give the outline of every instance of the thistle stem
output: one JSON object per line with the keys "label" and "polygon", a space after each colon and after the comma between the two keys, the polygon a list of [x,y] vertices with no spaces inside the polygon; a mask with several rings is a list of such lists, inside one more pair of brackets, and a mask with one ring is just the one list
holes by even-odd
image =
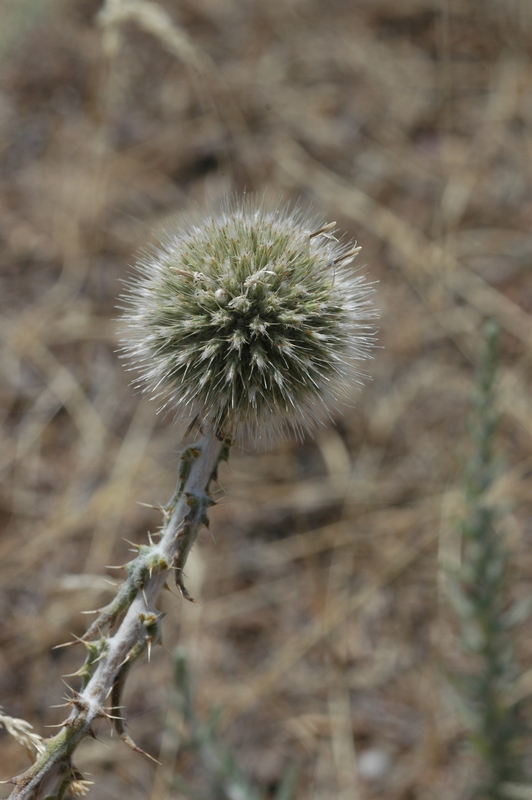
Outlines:
{"label": "thistle stem", "polygon": [[[98,617],[81,640],[89,651],[86,668],[79,673],[86,681],[81,692],[73,692],[69,702],[72,709],[60,732],[46,741],[46,749],[26,772],[12,779],[15,786],[9,800],[41,800],[46,797],[60,798],[71,781],[78,777],[70,759],[80,742],[92,733],[93,723],[100,718],[111,718],[121,737],[131,748],[140,751],[126,732],[117,706],[126,677],[133,662],[147,649],[160,640],[160,613],[155,606],[172,570],[176,570],[176,582],[186,599],[191,599],[183,584],[182,573],[188,555],[202,524],[207,524],[206,511],[212,503],[208,494],[210,482],[215,477],[219,461],[227,455],[228,444],[210,427],[195,444],[184,451],[180,460],[178,489],[165,513],[165,520],[158,544],[140,548],[137,558],[127,566],[128,577],[111,603],[99,612]],[[103,629],[111,627],[122,612],[126,612],[114,635],[105,636]],[[105,707],[111,695],[113,705]],[[93,656],[97,645],[98,657]]]}

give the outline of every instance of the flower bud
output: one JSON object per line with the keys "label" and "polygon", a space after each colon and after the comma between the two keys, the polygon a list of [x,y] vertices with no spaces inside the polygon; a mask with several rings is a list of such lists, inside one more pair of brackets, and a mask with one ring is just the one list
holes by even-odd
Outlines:
{"label": "flower bud", "polygon": [[370,356],[374,335],[373,320],[378,316],[372,302],[373,288],[350,265],[360,248],[338,241],[331,233],[335,223],[323,225],[299,209],[279,208],[270,210],[248,198],[226,203],[220,212],[209,212],[201,219],[184,221],[177,227],[167,232],[160,246],[142,256],[124,299],[129,336],[123,348],[131,366],[140,372],[139,384],[160,396],[179,418],[195,418],[237,438],[269,438],[292,431],[299,433],[323,422],[341,403],[350,401],[363,376],[359,363]]}

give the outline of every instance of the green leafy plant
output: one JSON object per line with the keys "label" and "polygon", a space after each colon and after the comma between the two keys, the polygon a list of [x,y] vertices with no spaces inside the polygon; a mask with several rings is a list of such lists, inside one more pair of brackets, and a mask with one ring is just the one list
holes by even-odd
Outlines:
{"label": "green leafy plant", "polygon": [[[174,787],[191,800],[209,800],[214,797],[223,800],[264,800],[266,793],[246,777],[240,768],[234,754],[223,740],[218,726],[218,713],[215,709],[204,723],[199,719],[195,709],[194,690],[187,662],[186,652],[181,648],[176,648],[174,655],[174,681],[175,689],[171,697],[171,702],[186,725],[186,735],[181,737],[176,750],[187,750],[193,752],[203,768],[206,786],[203,791],[198,791],[177,774],[173,779]],[[287,768],[274,796],[274,800],[291,800],[295,792],[297,781],[297,769],[292,765]]]}
{"label": "green leafy plant", "polygon": [[512,788],[522,780],[522,739],[524,731],[519,700],[512,691],[519,673],[514,657],[512,629],[530,610],[529,598],[510,607],[507,601],[509,553],[500,523],[503,511],[493,500],[490,493],[499,471],[495,450],[495,443],[498,418],[496,400],[498,355],[497,350],[498,328],[492,321],[485,325],[483,346],[479,361],[470,430],[473,452],[468,466],[465,495],[466,514],[461,526],[463,549],[461,567],[451,581],[449,596],[457,613],[460,625],[460,642],[462,651],[469,659],[470,669],[452,677],[457,693],[459,707],[467,723],[469,741],[481,760],[481,776],[473,796],[497,800],[512,796]]}

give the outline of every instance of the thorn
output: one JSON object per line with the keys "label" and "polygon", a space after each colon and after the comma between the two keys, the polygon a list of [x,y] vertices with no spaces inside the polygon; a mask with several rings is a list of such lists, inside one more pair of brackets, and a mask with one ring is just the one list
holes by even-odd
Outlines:
{"label": "thorn", "polygon": [[77,640],[73,640],[68,642],[56,645],[52,647],[52,650],[55,650],[72,646],[79,643]]}
{"label": "thorn", "polygon": [[333,264],[335,265],[354,257],[363,249],[359,246],[351,249],[351,250],[337,258],[338,259],[333,260]]}
{"label": "thorn", "polygon": [[180,596],[175,593],[174,593],[171,587],[167,581],[163,587],[164,590],[169,591],[172,595],[174,597],[178,597]]}
{"label": "thorn", "polygon": [[[200,414],[197,414],[191,422],[186,431],[183,438],[185,438],[189,436],[199,419]],[[199,422],[199,426],[201,429],[201,425]]]}
{"label": "thorn", "polygon": [[84,615],[87,615],[96,614],[100,613],[101,609],[97,609],[95,610],[81,611],[80,613]]}
{"label": "thorn", "polygon": [[141,545],[135,543],[129,540],[124,537],[124,541],[132,546],[136,552],[137,551],[140,550],[141,546]]}
{"label": "thorn", "polygon": [[182,575],[178,575],[176,572],[176,585],[179,589],[184,599],[192,603],[199,605],[195,600],[186,587],[184,583]]}
{"label": "thorn", "polygon": [[160,510],[160,507],[152,504],[145,503],[140,501],[136,501],[136,504],[141,506],[155,510]]}
{"label": "thorn", "polygon": [[106,569],[110,569],[123,570],[125,567],[125,565],[106,565],[105,567]]}
{"label": "thorn", "polygon": [[151,660],[151,652],[152,640],[150,639],[148,639],[147,644],[147,655],[148,661],[150,664]]}
{"label": "thorn", "polygon": [[[103,741],[99,739],[91,728],[88,732],[88,735],[96,741],[107,749],[110,750],[111,748]],[[89,774],[91,773],[87,773],[85,774]]]}
{"label": "thorn", "polygon": [[337,225],[336,221],[335,221],[328,223],[321,227],[321,228],[314,232],[309,234],[309,239],[310,239],[323,233],[329,232],[331,230]]}
{"label": "thorn", "polygon": [[[92,647],[96,647],[96,639],[86,639],[87,634],[91,632],[92,624],[88,631],[84,633],[80,640],[81,644],[85,645],[88,651]],[[107,641],[107,637],[103,635],[101,628],[98,628],[98,632],[100,635],[100,642],[102,642],[102,652],[91,663],[95,663],[100,660],[103,655],[105,651],[104,646]],[[94,630],[91,635],[94,636]]]}
{"label": "thorn", "polygon": [[[130,660],[131,654],[130,656],[131,650],[126,656],[124,660],[119,664],[117,669],[118,671]],[[107,694],[106,697],[107,698],[111,692],[113,687],[111,687],[111,688]]]}
{"label": "thorn", "polygon": [[111,722],[111,718],[106,715],[108,714],[105,714],[104,717],[108,723],[110,727],[111,734],[112,736],[113,728],[113,723]]}
{"label": "thorn", "polygon": [[118,588],[120,585],[120,584],[104,578],[103,580],[109,585],[114,588]]}
{"label": "thorn", "polygon": [[185,525],[183,523],[180,528],[177,531],[174,537],[174,540],[177,540],[181,534],[182,534],[185,529]]}
{"label": "thorn", "polygon": [[[81,638],[81,643],[85,645],[88,649],[90,645],[94,644],[95,638],[89,639],[86,638],[88,635],[95,636],[95,632],[91,629],[100,621],[97,620],[91,624],[91,625],[84,635]],[[98,631],[101,639],[108,639],[104,635],[101,629],[98,624]],[[101,657],[102,653],[97,660]],[[105,625],[105,619],[104,622]]]}
{"label": "thorn", "polygon": [[71,722],[68,718],[62,722],[58,724],[52,725],[46,725],[43,727],[52,729],[57,728],[62,728],[66,726],[71,725]]}
{"label": "thorn", "polygon": [[90,662],[91,664],[92,665],[97,663],[103,658],[105,654],[103,650],[97,657]]}
{"label": "thorn", "polygon": [[126,732],[122,732],[120,735],[121,740],[131,749],[136,752],[146,757],[154,762],[160,766],[162,764],[158,760],[146,752],[136,745],[132,738]]}

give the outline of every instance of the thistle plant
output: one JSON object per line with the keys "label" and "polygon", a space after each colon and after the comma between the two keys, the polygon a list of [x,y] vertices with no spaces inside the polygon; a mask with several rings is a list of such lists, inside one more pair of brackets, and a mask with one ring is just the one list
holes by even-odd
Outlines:
{"label": "thistle plant", "polygon": [[208,524],[207,511],[213,503],[210,493],[220,462],[227,458],[233,441],[247,437],[269,440],[292,431],[299,434],[326,420],[341,404],[349,401],[363,377],[360,364],[371,355],[375,311],[372,300],[373,287],[349,265],[361,249],[334,237],[335,223],[324,224],[298,210],[279,208],[270,211],[248,199],[226,203],[221,210],[187,221],[167,233],[161,245],[145,252],[122,300],[128,336],[123,348],[128,365],[139,372],[138,382],[174,412],[176,419],[188,419],[199,432],[197,440],[181,452],[176,491],[162,511],[163,521],[157,538],[136,547],[137,557],[124,567],[126,578],[111,603],[97,611],[96,618],[78,642],[86,651],[85,662],[77,673],[82,685],[67,697],[68,715],[56,737],[43,741],[35,764],[13,780],[12,799],[61,798],[72,783],[81,784],[81,776],[71,762],[75,750],[100,718],[109,719],[125,744],[142,753],[125,729],[121,701],[123,686],[134,662],[161,640],[161,614],[156,603],[171,574],[185,599],[192,600],[183,579],[185,562],[201,527]]}

